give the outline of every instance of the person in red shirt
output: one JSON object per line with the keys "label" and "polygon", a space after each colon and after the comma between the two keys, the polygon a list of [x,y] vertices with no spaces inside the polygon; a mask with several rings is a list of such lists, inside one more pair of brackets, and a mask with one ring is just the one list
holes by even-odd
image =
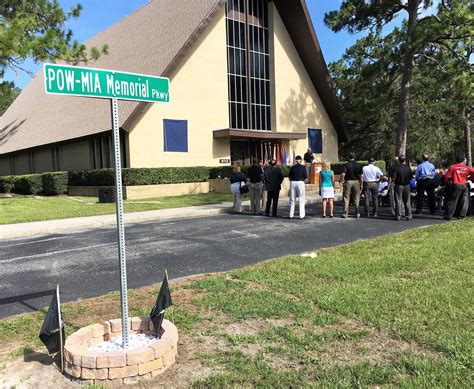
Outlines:
{"label": "person in red shirt", "polygon": [[474,177],[474,169],[465,165],[465,157],[461,155],[456,158],[457,163],[450,166],[448,171],[445,176],[445,182],[452,181],[452,186],[447,204],[447,208],[444,217],[447,220],[451,220],[456,213],[459,218],[464,218],[466,215],[468,207],[466,206],[469,199],[468,195],[467,182],[468,176]]}

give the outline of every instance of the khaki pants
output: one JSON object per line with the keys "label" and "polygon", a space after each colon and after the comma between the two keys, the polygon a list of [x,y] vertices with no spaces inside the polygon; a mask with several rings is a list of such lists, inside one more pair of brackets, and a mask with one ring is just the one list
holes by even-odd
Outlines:
{"label": "khaki pants", "polygon": [[305,167],[307,174],[308,180],[310,180],[310,171],[311,165],[310,163],[306,163],[305,166]]}
{"label": "khaki pants", "polygon": [[410,185],[404,185],[406,186],[398,185],[394,185],[394,190],[396,199],[396,203],[395,216],[400,219],[402,214],[402,209],[404,209],[406,217],[412,219],[411,204],[411,196]]}
{"label": "khaki pants", "polygon": [[396,208],[395,189],[394,191],[395,184],[392,182],[389,187],[389,189],[390,203],[392,216],[395,216],[396,214],[395,210]]}
{"label": "khaki pants", "polygon": [[356,215],[359,214],[360,190],[360,182],[357,180],[349,180],[344,183],[343,188],[343,214],[347,216],[349,212],[349,207],[351,196],[353,194]]}
{"label": "khaki pants", "polygon": [[261,204],[261,209],[264,210],[266,206],[267,198],[267,193],[266,189],[265,189],[262,184],[261,200],[260,198]]}
{"label": "khaki pants", "polygon": [[373,215],[377,215],[378,209],[378,184],[375,182],[365,182],[364,184],[365,206],[365,211],[366,215],[369,215],[370,211],[370,196],[372,196],[373,206]]}
{"label": "khaki pants", "polygon": [[249,189],[251,208],[251,213],[256,214],[260,213],[260,202],[262,191],[262,183],[250,183],[249,185]]}

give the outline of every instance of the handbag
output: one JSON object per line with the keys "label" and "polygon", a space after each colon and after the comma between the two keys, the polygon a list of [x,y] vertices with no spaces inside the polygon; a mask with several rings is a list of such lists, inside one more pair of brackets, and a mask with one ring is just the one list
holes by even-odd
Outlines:
{"label": "handbag", "polygon": [[248,185],[242,185],[242,183],[240,183],[240,187],[239,190],[242,195],[243,195],[249,192],[249,188]]}

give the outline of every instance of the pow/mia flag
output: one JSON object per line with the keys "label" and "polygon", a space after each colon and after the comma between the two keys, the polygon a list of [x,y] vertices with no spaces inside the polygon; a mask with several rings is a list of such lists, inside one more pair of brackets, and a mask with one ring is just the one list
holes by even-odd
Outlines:
{"label": "pow/mia flag", "polygon": [[59,289],[57,288],[55,293],[52,299],[43,324],[40,332],[39,337],[48,350],[49,354],[55,353],[61,351],[62,344],[62,340],[65,339],[64,324],[61,319],[61,315],[59,297]]}
{"label": "pow/mia flag", "polygon": [[159,339],[163,335],[164,331],[162,324],[164,317],[165,310],[172,305],[172,301],[170,293],[167,273],[165,273],[165,277],[163,281],[155,304],[150,314],[150,318],[153,324],[155,330]]}

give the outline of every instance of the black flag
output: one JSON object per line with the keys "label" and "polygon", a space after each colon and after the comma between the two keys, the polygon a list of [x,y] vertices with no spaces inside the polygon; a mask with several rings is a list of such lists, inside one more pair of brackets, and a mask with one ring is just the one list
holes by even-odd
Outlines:
{"label": "black flag", "polygon": [[163,281],[155,304],[150,314],[150,317],[153,323],[156,332],[160,339],[164,331],[161,325],[162,325],[165,310],[172,305],[171,295],[170,294],[167,274],[166,273]]}
{"label": "black flag", "polygon": [[61,320],[60,324],[60,319],[61,315],[58,295],[58,291],[57,289],[52,299],[39,335],[40,340],[42,341],[47,348],[49,353],[53,353],[61,351],[61,335],[60,330],[62,333],[62,339],[65,339],[64,326]]}

